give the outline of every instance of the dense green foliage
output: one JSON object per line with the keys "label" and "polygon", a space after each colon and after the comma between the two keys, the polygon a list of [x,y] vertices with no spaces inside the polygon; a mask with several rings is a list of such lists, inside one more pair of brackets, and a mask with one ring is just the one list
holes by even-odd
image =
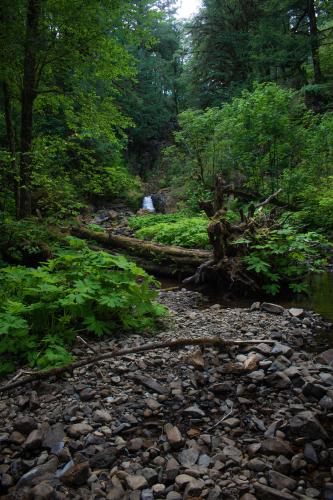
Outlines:
{"label": "dense green foliage", "polygon": [[153,288],[157,283],[141,269],[121,256],[113,256],[107,253],[90,251],[83,243],[72,240],[72,247],[59,251],[57,256],[35,269],[20,267],[7,267],[0,270],[0,341],[1,371],[12,370],[14,361],[18,359],[43,368],[66,363],[71,358],[65,347],[72,343],[79,332],[100,336],[133,330],[138,331],[151,327],[158,316],[164,312],[162,307],[154,303],[156,293]]}
{"label": "dense green foliage", "polygon": [[135,228],[135,237],[152,241],[168,245],[174,245],[189,248],[197,248],[210,249],[207,231],[208,222],[208,218],[203,215],[197,216],[189,216],[179,213],[174,215],[156,215],[140,217],[133,217],[129,219],[129,223],[130,227]]}

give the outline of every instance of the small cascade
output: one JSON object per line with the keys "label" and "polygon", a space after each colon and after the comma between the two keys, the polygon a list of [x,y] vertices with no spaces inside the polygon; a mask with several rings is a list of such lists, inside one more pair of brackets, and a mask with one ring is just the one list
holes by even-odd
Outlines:
{"label": "small cascade", "polygon": [[142,209],[143,209],[153,213],[154,211],[155,213],[155,208],[153,203],[152,198],[151,196],[146,196],[143,198]]}

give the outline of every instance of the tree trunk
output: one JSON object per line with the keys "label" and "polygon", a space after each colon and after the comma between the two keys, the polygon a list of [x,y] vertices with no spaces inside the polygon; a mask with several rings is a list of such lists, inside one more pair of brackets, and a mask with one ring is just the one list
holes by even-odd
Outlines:
{"label": "tree trunk", "polygon": [[16,151],[16,147],[15,130],[12,116],[12,112],[11,97],[7,81],[3,81],[2,86],[4,98],[4,108],[6,128],[6,132],[7,142],[8,148],[11,154],[11,170],[10,181],[13,185],[13,189],[15,197],[16,203],[16,213],[18,216],[19,210],[19,201],[18,188],[17,175],[18,173],[17,168]]}
{"label": "tree trunk", "polygon": [[41,10],[42,0],[28,0],[26,26],[23,81],[21,112],[21,140],[20,149],[21,151],[19,180],[20,184],[19,195],[20,199],[19,216],[21,218],[31,215],[31,194],[30,189],[32,156],[31,158],[33,134],[33,107],[36,96],[36,80],[39,27],[39,23],[41,15]]}
{"label": "tree trunk", "polygon": [[314,79],[315,83],[320,83],[322,80],[322,75],[320,62],[319,47],[318,29],[317,22],[314,0],[308,0],[308,9],[309,25],[311,45],[311,49],[312,57],[314,72]]}

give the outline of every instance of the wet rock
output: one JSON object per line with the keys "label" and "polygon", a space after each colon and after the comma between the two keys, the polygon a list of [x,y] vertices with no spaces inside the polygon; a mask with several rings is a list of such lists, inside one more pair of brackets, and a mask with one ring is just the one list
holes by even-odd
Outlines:
{"label": "wet rock", "polygon": [[26,435],[38,427],[37,422],[31,417],[27,416],[23,416],[15,419],[13,423],[14,430]]}
{"label": "wet rock", "polygon": [[90,473],[89,462],[88,461],[80,463],[74,465],[64,472],[60,477],[61,481],[68,486],[73,487],[79,487],[84,485],[88,479]]}

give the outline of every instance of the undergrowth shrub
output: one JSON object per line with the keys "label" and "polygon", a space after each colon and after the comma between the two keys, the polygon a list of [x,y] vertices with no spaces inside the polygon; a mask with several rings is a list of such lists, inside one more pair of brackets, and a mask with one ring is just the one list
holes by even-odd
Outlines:
{"label": "undergrowth shrub", "polygon": [[238,239],[233,243],[239,245],[245,245],[247,255],[242,257],[247,269],[256,276],[256,280],[267,294],[275,295],[287,287],[293,292],[298,293],[309,292],[306,278],[312,273],[320,273],[327,266],[329,253],[333,247],[324,236],[316,232],[302,232],[296,226],[286,223],[276,229],[266,227],[260,228],[252,235]]}
{"label": "undergrowth shrub", "polygon": [[132,217],[129,221],[130,226],[136,230],[135,235],[137,238],[149,240],[163,244],[180,246],[187,248],[196,248],[207,249],[211,248],[208,237],[207,228],[209,220],[203,215],[193,217],[185,216],[181,214],[172,214],[170,215],[157,215],[136,217]]}
{"label": "undergrowth shrub", "polygon": [[80,240],[70,239],[70,247],[59,251],[58,256],[35,269],[17,266],[2,268],[0,272],[0,371],[4,372],[12,370],[17,362],[27,362],[31,365],[46,368],[67,363],[71,358],[67,348],[74,340],[78,332],[86,332],[96,336],[110,335],[124,331],[140,331],[151,328],[158,317],[164,313],[164,308],[155,302],[157,282],[139,267],[122,256],[113,256],[104,252],[93,252]]}

